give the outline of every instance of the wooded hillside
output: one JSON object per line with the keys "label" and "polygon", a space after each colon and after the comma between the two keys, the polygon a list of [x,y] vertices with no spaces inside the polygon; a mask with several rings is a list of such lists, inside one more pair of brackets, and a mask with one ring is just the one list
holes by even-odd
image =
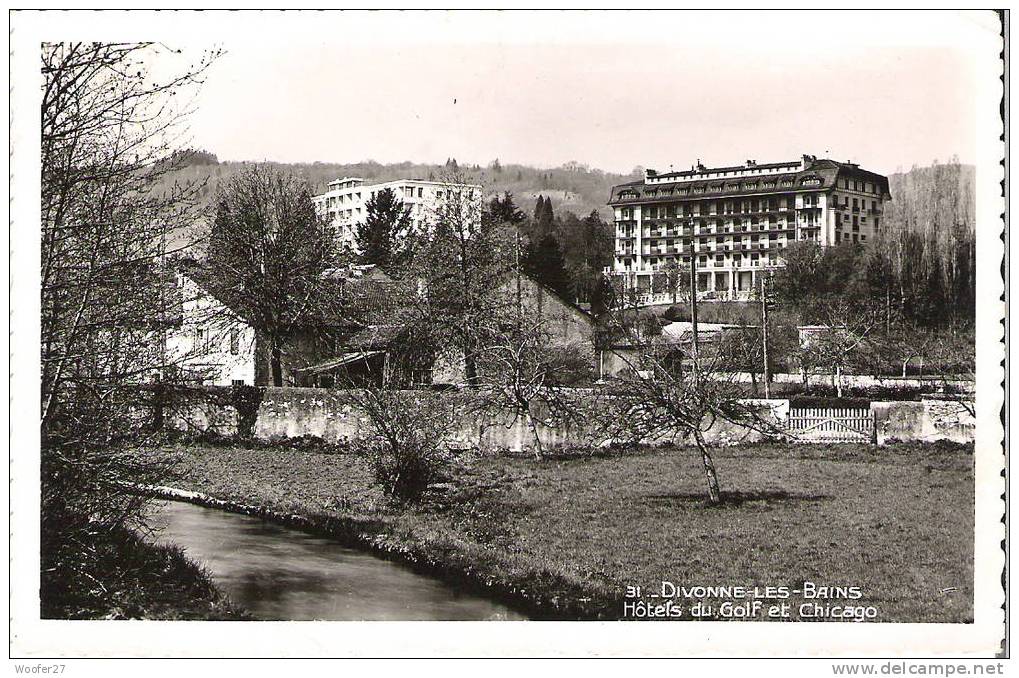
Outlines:
{"label": "wooded hillside", "polygon": [[[543,169],[522,165],[502,165],[496,159],[484,167],[477,165],[457,165],[455,158],[442,165],[406,162],[393,164],[383,164],[372,161],[347,164],[329,163],[310,163],[279,164],[283,168],[294,172],[309,182],[314,192],[324,192],[329,181],[348,176],[364,178],[370,184],[402,179],[436,179],[455,166],[470,181],[484,185],[488,198],[507,191],[513,193],[517,205],[528,214],[532,212],[539,195],[552,199],[555,210],[567,210],[579,215],[586,215],[596,209],[605,220],[612,214],[606,206],[611,186],[633,180],[633,176],[609,173],[574,162],[552,169]],[[190,158],[187,164],[166,181],[208,181],[201,192],[203,198],[211,201],[220,182],[252,163],[244,162],[220,162],[210,152],[198,151]]]}

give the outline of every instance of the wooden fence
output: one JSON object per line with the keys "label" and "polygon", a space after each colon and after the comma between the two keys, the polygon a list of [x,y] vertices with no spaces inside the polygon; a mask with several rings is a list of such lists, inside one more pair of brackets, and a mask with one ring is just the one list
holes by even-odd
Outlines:
{"label": "wooden fence", "polygon": [[870,409],[826,408],[794,408],[789,411],[786,427],[794,442],[874,442],[875,438],[874,416]]}

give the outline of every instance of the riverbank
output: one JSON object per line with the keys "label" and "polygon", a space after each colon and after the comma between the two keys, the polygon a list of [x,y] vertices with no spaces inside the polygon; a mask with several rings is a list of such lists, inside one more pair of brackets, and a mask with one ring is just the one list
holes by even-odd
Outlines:
{"label": "riverbank", "polygon": [[183,449],[183,490],[200,493],[189,500],[270,518],[405,562],[420,570],[481,589],[538,619],[616,619],[622,617],[626,586],[658,591],[664,581],[685,586],[785,586],[798,592],[788,597],[794,608],[805,600],[804,583],[858,587],[862,597],[853,604],[874,606],[879,622],[963,622],[972,620],[973,492],[972,446],[941,445],[851,446],[766,445],[719,449],[715,454],[726,502],[717,508],[706,505],[700,463],[689,450],[647,450],[636,454],[542,460],[489,455],[476,460],[471,469],[431,495],[423,505],[408,509],[388,502],[376,488],[364,459],[334,450],[196,445]]}
{"label": "riverbank", "polygon": [[210,620],[245,620],[251,617],[234,605],[215,587],[208,574],[176,547],[153,544],[126,528],[109,533],[97,534],[89,545],[88,557],[92,568],[103,573],[103,581],[73,581],[70,577],[43,572],[41,580],[41,617],[45,619],[85,619]]}

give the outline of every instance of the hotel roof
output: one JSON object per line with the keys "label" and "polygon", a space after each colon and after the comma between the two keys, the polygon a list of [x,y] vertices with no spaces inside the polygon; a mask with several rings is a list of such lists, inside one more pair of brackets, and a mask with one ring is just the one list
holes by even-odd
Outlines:
{"label": "hotel roof", "polygon": [[[679,200],[810,190],[827,189],[835,186],[839,178],[861,179],[874,182],[884,196],[890,197],[887,177],[861,169],[856,164],[842,163],[828,159],[810,159],[806,162],[795,161],[714,168],[699,166],[696,170],[659,174],[649,171],[647,179],[614,186],[611,190],[609,205],[638,204],[672,199]],[[707,176],[727,172],[746,172],[763,169],[766,173],[738,176]],[[784,168],[790,168],[787,172],[777,171]]]}

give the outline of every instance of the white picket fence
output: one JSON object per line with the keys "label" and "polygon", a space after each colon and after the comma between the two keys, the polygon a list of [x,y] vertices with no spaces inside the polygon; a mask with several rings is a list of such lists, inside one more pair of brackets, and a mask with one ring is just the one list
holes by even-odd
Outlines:
{"label": "white picket fence", "polygon": [[785,426],[794,442],[874,442],[874,416],[870,409],[830,408],[791,408]]}

